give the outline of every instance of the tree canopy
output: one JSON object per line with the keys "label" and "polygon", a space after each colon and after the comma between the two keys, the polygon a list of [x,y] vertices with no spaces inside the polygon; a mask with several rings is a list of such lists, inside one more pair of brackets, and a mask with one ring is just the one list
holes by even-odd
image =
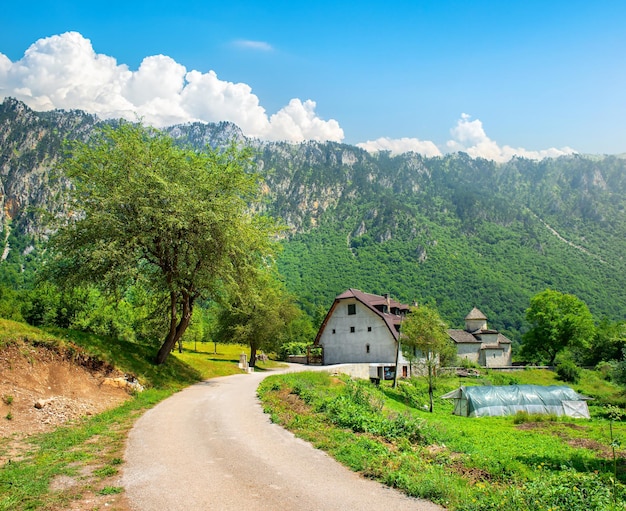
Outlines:
{"label": "tree canopy", "polygon": [[574,295],[562,293],[551,289],[547,289],[531,298],[530,306],[526,311],[526,318],[531,326],[530,330],[523,336],[522,355],[528,357],[534,361],[543,361],[553,366],[558,354],[567,348],[584,349],[588,347],[595,333],[595,329],[593,317],[586,304]]}
{"label": "tree canopy", "polygon": [[275,231],[274,222],[251,211],[250,205],[259,198],[260,189],[257,175],[250,171],[251,153],[232,144],[226,150],[208,149],[200,152],[176,145],[172,138],[154,129],[123,122],[116,128],[104,127],[85,143],[77,142],[71,146],[70,156],[60,165],[61,176],[70,180],[69,199],[72,213],[52,238],[53,259],[52,274],[57,281],[69,286],[91,282],[108,292],[114,292],[139,282],[157,296],[168,325],[155,361],[161,364],[188,327],[196,299],[219,299],[228,292],[232,295],[251,278],[263,260],[274,251],[271,236]]}
{"label": "tree canopy", "polygon": [[257,281],[247,292],[232,300],[219,311],[217,321],[217,337],[224,342],[230,341],[250,345],[250,366],[255,367],[257,351],[261,349],[276,351],[285,339],[290,322],[299,316],[300,312],[296,306],[292,296],[287,293],[282,282],[277,277],[270,266],[258,271]]}
{"label": "tree canopy", "polygon": [[418,307],[411,307],[410,312],[402,323],[400,340],[404,356],[412,363],[424,366],[429,385],[430,411],[433,412],[433,395],[434,383],[437,373],[437,368],[448,361],[452,357],[455,351],[447,331],[447,326],[435,308],[424,305]]}

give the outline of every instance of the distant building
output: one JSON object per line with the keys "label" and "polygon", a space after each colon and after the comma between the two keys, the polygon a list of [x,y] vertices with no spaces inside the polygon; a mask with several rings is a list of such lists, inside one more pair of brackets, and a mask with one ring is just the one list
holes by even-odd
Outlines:
{"label": "distant building", "polygon": [[[393,378],[397,355],[398,359],[399,376],[405,377],[411,374],[409,361],[404,357],[401,350],[398,356],[398,341],[402,322],[409,312],[409,306],[398,302],[389,297],[367,293],[351,288],[336,297],[323,322],[314,341],[314,346],[322,348],[321,361],[322,365],[349,364],[369,365],[381,380]],[[497,331],[488,329],[486,316],[475,307],[465,318],[466,330],[448,330],[448,334],[455,345],[459,357],[467,359],[484,367],[503,367],[511,365],[511,341]]]}
{"label": "distant building", "polygon": [[[403,319],[409,311],[409,306],[392,300],[387,294],[383,296],[365,293],[356,289],[349,289],[336,297],[321,326],[315,340],[314,345],[322,348],[322,361],[323,365],[340,364],[368,364],[378,370],[378,377],[382,379],[392,379],[395,368],[400,327]],[[398,360],[399,376],[409,376],[409,363],[400,351]]]}
{"label": "distant building", "polygon": [[448,334],[456,346],[458,357],[471,361],[485,367],[506,367],[512,365],[511,350],[511,341],[496,330],[488,329],[486,316],[477,308],[473,308],[465,318],[465,330],[452,329],[448,330]]}

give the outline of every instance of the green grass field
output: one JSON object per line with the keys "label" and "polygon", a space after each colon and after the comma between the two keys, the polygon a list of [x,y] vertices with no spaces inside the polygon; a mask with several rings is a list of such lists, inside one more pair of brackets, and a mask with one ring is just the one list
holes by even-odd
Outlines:
{"label": "green grass field", "polygon": [[[626,477],[625,452],[618,447],[615,458],[612,450],[626,435],[626,424],[602,418],[607,409],[603,406],[591,406],[593,418],[589,420],[560,419],[539,421],[540,417],[527,417],[520,423],[512,417],[465,418],[452,415],[452,402],[437,399],[432,415],[424,410],[428,397],[425,383],[419,379],[400,383],[396,390],[385,384],[378,389],[368,382],[356,382],[315,372],[275,376],[265,379],[259,391],[266,410],[276,422],[323,449],[354,470],[398,488],[411,495],[436,501],[451,510],[478,511],[502,509],[510,511],[545,510],[585,511],[626,509]],[[532,370],[505,375],[488,373],[474,383],[489,383],[493,380],[515,379],[517,383],[554,384],[551,372]],[[437,396],[468,382],[452,376],[438,381]],[[586,372],[579,388],[590,394],[594,392],[595,376]],[[609,395],[618,400],[623,399],[621,390],[607,384],[611,392],[604,388],[598,389],[605,397]]]}

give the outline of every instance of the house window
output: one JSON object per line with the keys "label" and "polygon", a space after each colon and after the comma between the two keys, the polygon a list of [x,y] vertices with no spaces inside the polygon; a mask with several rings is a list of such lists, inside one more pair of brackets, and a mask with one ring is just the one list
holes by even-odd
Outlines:
{"label": "house window", "polygon": [[355,327],[353,326],[350,327],[350,332],[353,333],[355,332]]}
{"label": "house window", "polygon": [[356,304],[348,304],[348,315],[355,315],[356,313]]}
{"label": "house window", "polygon": [[372,331],[372,327],[370,326],[368,326],[368,332],[371,332]]}
{"label": "house window", "polygon": [[366,353],[368,353],[369,355],[370,351],[370,344],[366,344]]}

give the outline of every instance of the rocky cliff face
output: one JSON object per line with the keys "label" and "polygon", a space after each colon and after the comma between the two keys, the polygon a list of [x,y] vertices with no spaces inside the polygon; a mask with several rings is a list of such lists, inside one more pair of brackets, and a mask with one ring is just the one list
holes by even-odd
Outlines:
{"label": "rocky cliff face", "polygon": [[85,139],[97,123],[95,117],[80,111],[36,113],[19,101],[9,98],[0,105],[0,209],[2,217],[2,228],[6,237],[6,230],[10,222],[24,233],[33,234],[41,234],[44,228],[38,220],[36,209],[41,208],[53,212],[63,206],[55,201],[59,187],[63,185],[54,179],[52,170],[62,153],[64,140]]}

